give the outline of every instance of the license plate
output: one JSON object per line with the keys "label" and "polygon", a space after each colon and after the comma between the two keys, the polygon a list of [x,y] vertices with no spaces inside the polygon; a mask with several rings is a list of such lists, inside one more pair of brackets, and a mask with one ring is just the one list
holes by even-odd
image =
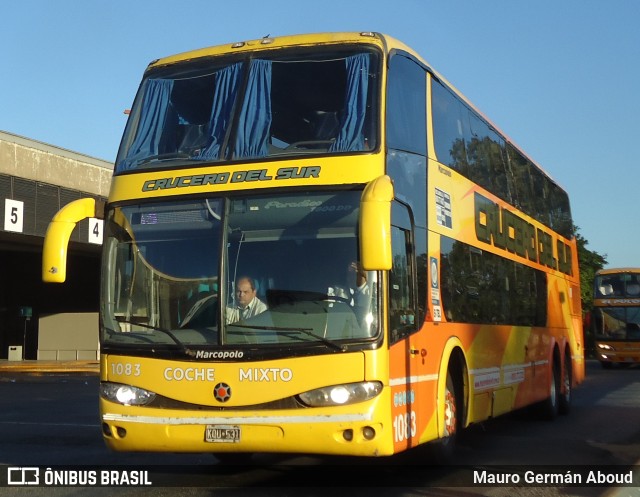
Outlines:
{"label": "license plate", "polygon": [[239,426],[233,425],[207,425],[205,432],[205,441],[215,443],[239,443],[241,431]]}

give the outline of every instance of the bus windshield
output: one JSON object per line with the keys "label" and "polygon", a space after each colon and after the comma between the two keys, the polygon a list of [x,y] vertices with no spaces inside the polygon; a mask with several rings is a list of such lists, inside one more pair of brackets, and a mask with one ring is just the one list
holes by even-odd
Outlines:
{"label": "bus windshield", "polygon": [[345,345],[374,337],[378,332],[378,273],[361,271],[358,261],[357,227],[360,191],[329,192],[298,193],[177,200],[123,206],[112,209],[107,217],[102,282],[102,306],[103,346],[127,345],[141,348],[207,346],[251,346],[322,347],[328,351],[342,350]]}
{"label": "bus windshield", "polygon": [[640,339],[640,307],[636,306],[628,307],[622,305],[617,307],[600,307],[595,309],[593,316],[596,334],[599,338],[606,337],[607,339],[636,340]]}
{"label": "bus windshield", "polygon": [[374,76],[377,70],[377,53],[359,47],[340,51],[281,50],[271,57],[267,52],[254,57],[218,58],[206,57],[153,69],[144,78],[133,106],[116,162],[115,174],[145,168],[161,168],[200,162],[217,162],[307,154],[357,152],[372,150],[377,144],[372,107],[378,87]]}
{"label": "bus windshield", "polygon": [[640,297],[640,274],[630,273],[604,273],[606,274],[597,275],[595,279],[595,298],[614,298],[619,297],[636,298]]}

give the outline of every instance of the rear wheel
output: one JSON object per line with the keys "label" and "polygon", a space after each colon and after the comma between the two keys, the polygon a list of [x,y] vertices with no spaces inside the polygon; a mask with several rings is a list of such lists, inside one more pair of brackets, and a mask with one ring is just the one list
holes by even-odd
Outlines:
{"label": "rear wheel", "polygon": [[546,420],[552,420],[556,418],[559,412],[560,396],[560,368],[557,362],[554,359],[552,370],[550,389],[550,396],[540,404],[540,409],[541,417]]}
{"label": "rear wheel", "polygon": [[570,412],[572,396],[572,367],[570,358],[566,356],[563,370],[564,372],[562,376],[562,387],[563,389],[559,396],[559,413],[564,415]]}

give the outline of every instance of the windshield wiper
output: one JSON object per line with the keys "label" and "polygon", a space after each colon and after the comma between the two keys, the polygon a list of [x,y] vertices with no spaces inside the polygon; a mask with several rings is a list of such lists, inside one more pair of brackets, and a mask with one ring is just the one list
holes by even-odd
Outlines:
{"label": "windshield wiper", "polygon": [[184,153],[178,153],[174,152],[163,154],[153,155],[138,159],[134,162],[135,167],[157,162],[164,162],[176,160],[191,162],[202,162],[202,160],[192,157],[188,154]]}
{"label": "windshield wiper", "polygon": [[261,326],[243,325],[233,324],[229,326],[248,329],[272,331],[286,336],[292,334],[303,334],[314,338],[334,349],[343,352],[347,350],[346,346],[334,342],[324,337],[313,332],[311,328],[291,327],[293,328],[285,327]]}
{"label": "windshield wiper", "polygon": [[[155,331],[161,332],[170,337],[181,350],[183,352],[187,355],[190,355],[190,351],[186,347],[175,335],[175,334],[168,330],[158,327],[151,325],[140,323],[135,322],[127,320],[116,320],[120,324],[128,324],[133,326],[137,326]],[[110,330],[115,333],[121,333],[114,330]],[[129,333],[135,333],[134,331]]]}

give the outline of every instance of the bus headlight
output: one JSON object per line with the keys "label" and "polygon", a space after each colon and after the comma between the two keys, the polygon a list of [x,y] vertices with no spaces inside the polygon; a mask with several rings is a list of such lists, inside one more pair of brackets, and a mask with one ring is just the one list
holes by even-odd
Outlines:
{"label": "bus headlight", "polygon": [[598,344],[598,348],[605,350],[613,350],[615,349],[611,346],[607,344]]}
{"label": "bus headlight", "polygon": [[105,382],[100,383],[100,392],[101,396],[112,402],[130,406],[140,406],[149,404],[155,399],[156,395],[155,393],[133,386],[115,383]]}
{"label": "bus headlight", "polygon": [[334,406],[351,404],[368,400],[378,395],[382,390],[382,383],[378,382],[359,382],[348,384],[336,385],[317,389],[303,393],[298,396],[301,401],[306,405],[312,407]]}

